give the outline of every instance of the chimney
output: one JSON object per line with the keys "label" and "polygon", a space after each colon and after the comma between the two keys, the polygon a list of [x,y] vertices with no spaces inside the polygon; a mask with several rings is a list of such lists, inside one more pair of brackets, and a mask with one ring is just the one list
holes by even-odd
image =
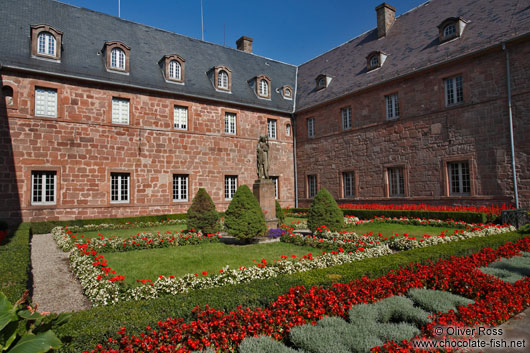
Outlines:
{"label": "chimney", "polygon": [[236,41],[237,49],[245,52],[252,53],[252,45],[253,39],[249,37],[243,36]]}
{"label": "chimney", "polygon": [[395,19],[395,8],[387,3],[383,3],[376,7],[377,19],[377,33],[379,38],[386,36],[388,32],[393,24]]}

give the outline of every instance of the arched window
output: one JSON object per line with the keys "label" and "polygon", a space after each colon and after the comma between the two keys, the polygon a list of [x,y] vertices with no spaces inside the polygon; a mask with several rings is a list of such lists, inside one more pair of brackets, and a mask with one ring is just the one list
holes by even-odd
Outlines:
{"label": "arched window", "polygon": [[456,33],[456,27],[455,23],[451,23],[447,25],[446,25],[443,30],[443,37],[445,38],[454,36]]}
{"label": "arched window", "polygon": [[222,70],[221,69],[218,73],[218,80],[217,84],[218,88],[223,89],[227,89],[229,88],[228,79],[228,74],[226,71]]}
{"label": "arched window", "polygon": [[125,53],[122,49],[118,48],[113,48],[111,52],[111,60],[110,64],[111,68],[123,70],[125,70],[125,63],[126,57]]}
{"label": "arched window", "polygon": [[169,78],[172,79],[181,81],[181,65],[178,61],[174,60],[171,60],[169,64]]}
{"label": "arched window", "polygon": [[288,98],[291,98],[292,96],[292,94],[291,89],[287,88],[286,88],[284,92],[284,96]]}
{"label": "arched window", "polygon": [[12,87],[7,85],[3,85],[5,86],[2,86],[1,92],[7,106],[12,106],[14,101],[13,94],[14,96],[14,92]]}
{"label": "arched window", "polygon": [[46,55],[51,56],[56,56],[56,49],[57,45],[56,42],[56,38],[49,32],[41,32],[38,36],[38,41],[37,46],[38,50],[38,54]]}
{"label": "arched window", "polygon": [[268,83],[265,79],[261,79],[259,82],[259,95],[263,97],[268,97],[269,93],[269,87]]}
{"label": "arched window", "polygon": [[285,132],[286,136],[291,136],[291,126],[292,125],[288,124],[287,123]]}

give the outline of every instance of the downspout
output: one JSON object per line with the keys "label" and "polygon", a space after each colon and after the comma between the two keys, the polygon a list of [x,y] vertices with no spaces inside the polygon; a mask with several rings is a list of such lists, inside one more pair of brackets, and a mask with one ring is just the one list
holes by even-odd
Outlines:
{"label": "downspout", "polygon": [[293,151],[294,173],[294,182],[295,204],[295,208],[298,208],[298,192],[297,169],[297,161],[296,154],[297,150],[296,139],[296,123],[295,114],[297,94],[297,87],[298,69],[297,65],[296,70],[295,82],[293,102],[293,110],[291,116],[291,122],[293,138]]}
{"label": "downspout", "polygon": [[513,123],[512,112],[511,89],[510,66],[509,57],[509,53],[506,46],[505,42],[502,43],[502,48],[505,53],[506,61],[507,90],[508,100],[508,113],[509,117],[510,137],[510,141],[512,164],[513,181],[514,187],[515,205],[518,210],[519,207],[519,201],[517,185],[516,168],[515,158],[514,143],[514,138]]}

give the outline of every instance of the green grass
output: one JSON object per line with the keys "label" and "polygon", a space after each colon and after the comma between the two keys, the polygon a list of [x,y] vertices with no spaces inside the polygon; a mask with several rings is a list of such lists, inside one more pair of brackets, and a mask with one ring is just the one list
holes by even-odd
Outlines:
{"label": "green grass", "polygon": [[133,235],[137,235],[139,233],[143,233],[148,232],[156,234],[158,232],[162,233],[168,231],[178,231],[188,228],[184,222],[183,224],[167,225],[163,225],[155,227],[143,228],[118,229],[116,230],[100,230],[83,232],[79,232],[76,234],[82,235],[86,238],[91,238],[98,237],[100,233],[106,238],[127,238]]}
{"label": "green grass", "polygon": [[240,245],[229,245],[222,243],[208,243],[197,245],[145,250],[139,250],[126,252],[106,253],[101,254],[108,260],[108,265],[119,274],[124,275],[128,284],[137,285],[137,280],[149,279],[154,280],[160,275],[180,277],[186,274],[201,274],[204,270],[209,274],[216,273],[228,264],[232,268],[237,268],[241,266],[250,267],[254,265],[253,258],[259,263],[263,257],[270,263],[274,259],[278,259],[282,255],[289,256],[293,254],[299,257],[310,252],[314,253],[318,251],[314,248],[279,242],[262,244]]}

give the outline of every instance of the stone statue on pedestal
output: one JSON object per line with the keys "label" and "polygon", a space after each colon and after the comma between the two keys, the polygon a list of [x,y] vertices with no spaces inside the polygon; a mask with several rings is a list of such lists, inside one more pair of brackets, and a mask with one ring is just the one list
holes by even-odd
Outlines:
{"label": "stone statue on pedestal", "polygon": [[258,179],[269,179],[269,145],[267,137],[262,135],[259,139],[257,146],[257,171]]}

